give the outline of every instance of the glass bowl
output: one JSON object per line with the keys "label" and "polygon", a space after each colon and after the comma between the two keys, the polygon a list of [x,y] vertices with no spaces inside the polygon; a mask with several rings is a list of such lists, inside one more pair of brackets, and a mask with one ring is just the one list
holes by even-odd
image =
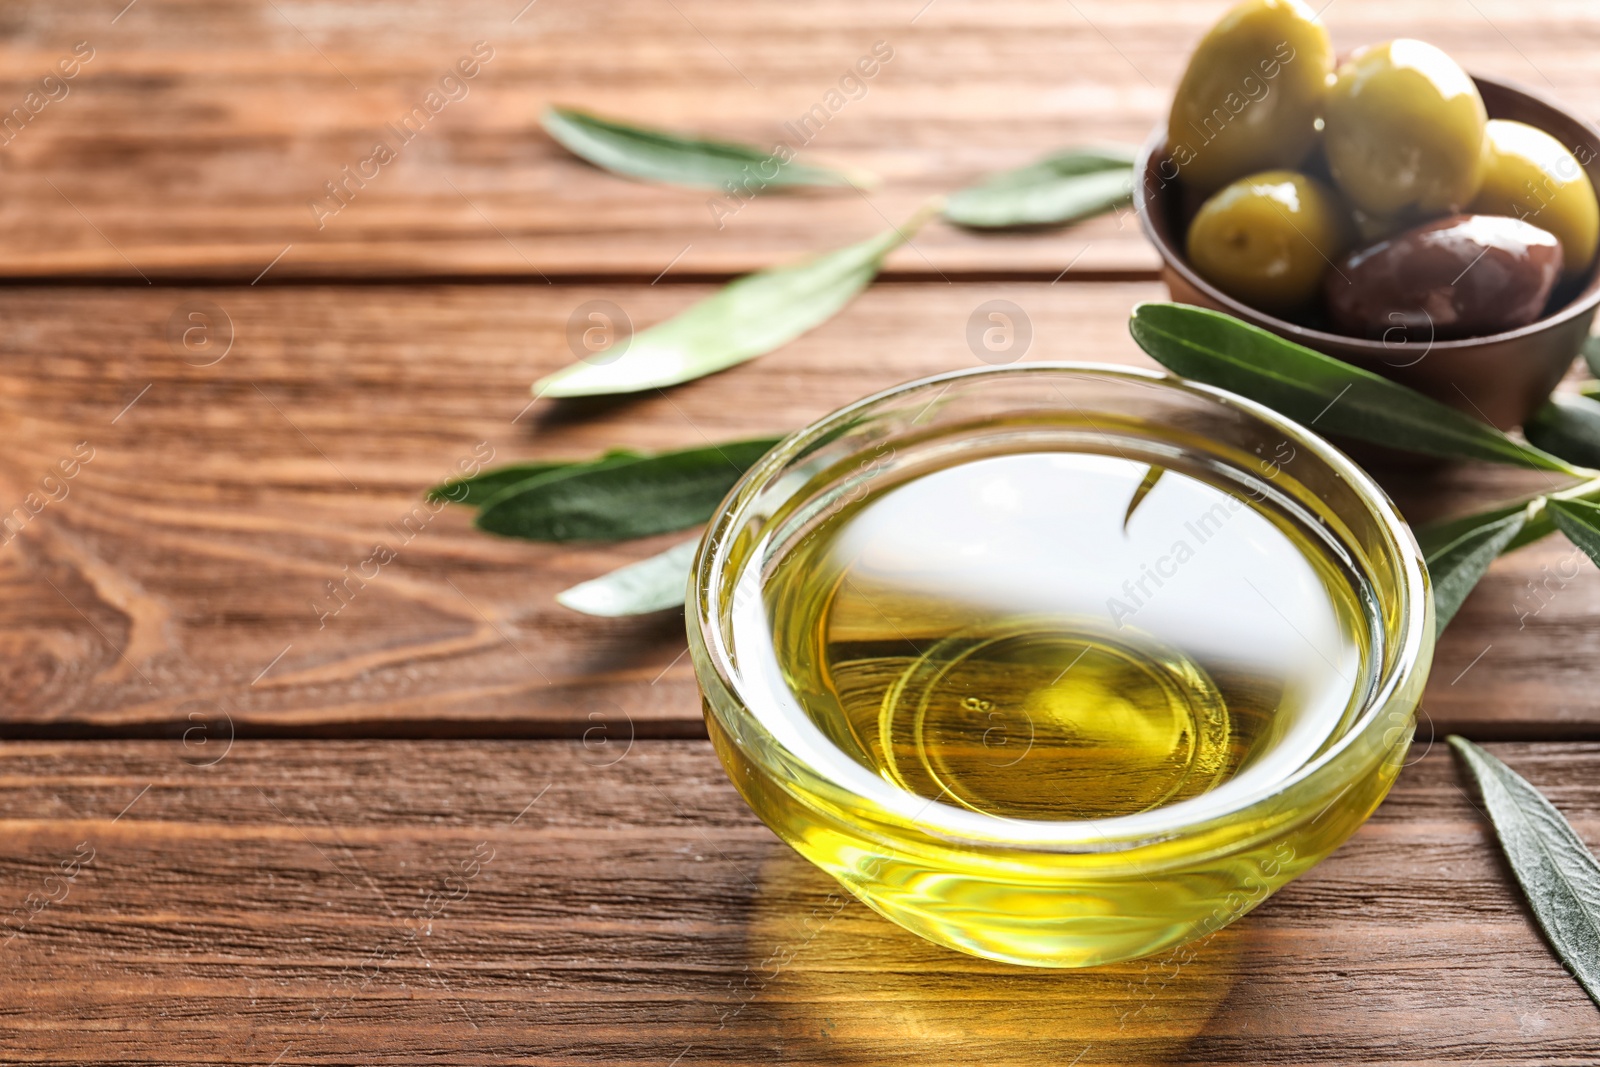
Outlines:
{"label": "glass bowl", "polygon": [[[899,386],[839,410],[785,440],[750,470],[713,516],[696,558],[689,595],[688,634],[711,741],[738,791],[777,835],[880,914],[936,944],[1023,966],[1081,967],[1129,959],[1206,937],[1244,914],[1341,845],[1383,800],[1403,764],[1433,652],[1432,600],[1422,554],[1389,500],[1367,475],[1318,435],[1243,397],[1162,374],[1114,366],[1036,363],[940,375]],[[927,470],[1020,452],[1138,456],[1183,470],[1198,470],[1237,501],[1302,525],[1348,577],[1365,644],[1346,708],[1313,746],[1269,776],[1243,774],[1179,801],[1097,818],[1020,818],[994,813],[941,791],[925,796],[850,756],[804,710],[774,649],[788,601],[764,593],[773,570],[824,523],[880,487],[909,484]],[[1255,609],[1218,601],[1217,641],[1226,641],[1226,614]],[[904,531],[908,539],[963,513],[955,499],[947,517]],[[1060,507],[1092,509],[1088,497]]]}

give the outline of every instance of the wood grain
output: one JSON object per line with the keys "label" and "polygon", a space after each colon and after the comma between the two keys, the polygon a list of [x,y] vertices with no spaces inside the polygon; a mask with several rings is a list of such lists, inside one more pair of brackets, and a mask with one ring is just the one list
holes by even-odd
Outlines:
{"label": "wood grain", "polygon": [[[57,897],[0,947],[0,1058],[7,1062],[318,1063],[883,1063],[1100,1063],[1423,1064],[1582,1064],[1600,1047],[1600,1014],[1543,945],[1444,746],[1419,757],[1373,820],[1328,861],[1211,941],[1184,967],[1154,959],[1071,974],[1012,968],[936,949],[880,919],[782,846],[742,805],[704,742],[641,742],[626,750],[573,742],[481,743],[241,742],[219,758],[176,742],[12,744],[0,751],[0,803],[7,815],[0,855],[0,904],[21,908],[30,894]],[[1600,843],[1599,745],[1494,747],[1554,800],[1590,843]],[[45,884],[64,859],[91,856],[71,881]]]}
{"label": "wood grain", "polygon": [[[1005,297],[1026,310],[1035,335],[1026,357],[1145,362],[1125,334],[1126,309],[1159,291],[1155,284],[1008,285],[881,284],[823,327],[773,356],[682,388],[621,402],[528,405],[528,383],[567,360],[567,316],[588,299],[612,299],[645,325],[705,294],[706,287],[322,286],[211,290],[40,288],[0,292],[6,374],[0,378],[0,512],[20,528],[0,548],[0,719],[9,737],[66,731],[181,732],[194,720],[230,721],[241,731],[439,736],[575,735],[602,721],[655,736],[698,735],[700,707],[678,615],[607,621],[576,615],[553,603],[554,592],[672,543],[670,536],[625,545],[534,545],[481,535],[461,512],[417,510],[423,491],[474,458],[583,457],[617,445],[662,449],[791,430],[861,395],[916,376],[979,363],[966,342],[967,321],[980,302]],[[1596,737],[1600,720],[1585,668],[1600,652],[1600,574],[1555,539],[1500,561],[1443,639],[1424,709],[1435,726],[1481,736]],[[1485,505],[1541,485],[1540,476],[1478,465],[1382,474],[1418,518]],[[397,555],[339,609],[327,589],[372,556],[380,543]],[[196,308],[210,318],[212,348],[187,349],[168,334]],[[85,447],[93,454],[64,480],[57,465]],[[232,328],[232,348],[208,364]]]}
{"label": "wood grain", "polygon": [[[1020,304],[1035,328],[1027,358],[1143,362],[1124,329],[1130,304],[1159,295],[1151,252],[1126,213],[1057,232],[979,236],[934,223],[891,260],[888,276],[836,319],[770,358],[683,388],[624,401],[528,405],[528,383],[569,360],[568,320],[586,300],[612,300],[643,327],[708,294],[712,280],[877,232],[934,196],[1076,141],[1139,141],[1163,113],[1186,54],[1222,0],[833,0],[792,6],[712,0],[314,2],[310,0],[19,0],[0,9],[0,278],[56,280],[0,293],[0,703],[0,977],[0,1063],[956,1063],[1577,1064],[1594,1062],[1600,1015],[1547,952],[1443,746],[1421,742],[1391,801],[1335,856],[1175,969],[1160,959],[1070,975],[1012,969],[934,949],[846,899],[753,820],[700,740],[702,726],[679,617],[591,620],[554,605],[555,591],[672,543],[542,547],[484,536],[459,512],[419,509],[422,491],[471,461],[585,456],[616,445],[661,449],[789,429],[882,386],[978,362],[965,337],[975,307],[997,297]],[[1600,740],[1589,669],[1600,652],[1600,574],[1554,540],[1500,561],[1441,641],[1421,734]],[[550,143],[535,118],[550,101],[756,143],[778,139],[881,40],[894,54],[803,148],[801,158],[877,171],[874,191],[763,196],[746,205],[599,174]],[[1340,47],[1404,34],[1434,41],[1474,70],[1517,79],[1600,114],[1600,11],[1577,0],[1339,0],[1324,11]],[[1409,516],[1423,520],[1542,487],[1537,475],[1468,466],[1379,471]],[[1598,744],[1493,746],[1599,843]],[[493,57],[375,176],[312,209],[481,40]],[[327,591],[382,544],[396,555],[335,614]],[[67,84],[40,82],[82,42],[92,55]]]}
{"label": "wood grain", "polygon": [[[671,542],[671,537],[625,546],[535,546],[473,531],[465,514],[446,510],[405,525],[425,491],[489,448],[497,460],[583,456],[617,445],[662,449],[792,429],[864,393],[937,369],[977,364],[963,337],[972,307],[1007,288],[942,290],[936,311],[921,286],[883,286],[779,357],[669,393],[609,404],[529,407],[529,383],[568,360],[566,319],[585,300],[608,297],[646,324],[707,293],[707,288],[351,287],[173,291],[55,289],[0,295],[14,315],[0,405],[10,449],[3,464],[8,513],[81,440],[96,450],[60,503],[49,503],[0,556],[0,627],[12,681],[4,697],[7,722],[75,722],[114,726],[182,722],[191,710],[284,729],[340,723],[361,729],[582,730],[593,712],[698,730],[698,702],[677,617],[605,622],[573,614],[552,602],[554,592]],[[1039,297],[1037,348],[1105,358],[1132,358],[1121,311],[1151,287],[1055,287]],[[214,366],[191,367],[168,346],[167,321],[203,298],[215,322],[232,321],[234,347]],[[399,555],[332,619],[328,589],[383,542]]]}
{"label": "wood grain", "polygon": [[[23,0],[0,15],[0,114],[20,105],[78,41],[88,41],[94,57],[0,148],[0,275],[253,279],[271,264],[269,278],[482,275],[584,277],[722,276],[864,237],[906,217],[922,201],[1070,144],[1099,140],[1141,141],[1165,111],[1188,51],[1222,8],[1221,0],[1005,0],[838,0],[790,6],[719,0],[615,0],[603,5],[487,0],[370,5],[261,0],[138,0],[69,5]],[[802,143],[784,128],[817,105],[879,40],[894,57],[800,147],[801,156],[876,171],[884,181],[875,192],[760,197],[733,212],[703,191],[660,188],[598,173],[568,156],[537,129],[536,114],[551,100],[737,140]],[[1528,6],[1508,0],[1340,0],[1324,13],[1339,48],[1397,36],[1418,36],[1445,48],[1470,69],[1520,80],[1592,115],[1600,111],[1600,11],[1577,0]],[[898,274],[939,279],[977,273],[1050,279],[1063,270],[1150,274],[1156,260],[1129,218],[1104,218],[1061,234],[979,236],[936,225],[891,260]],[[404,146],[384,130],[414,109],[478,40],[495,52],[476,77]],[[331,218],[307,206],[372,154],[379,139],[397,151]]]}

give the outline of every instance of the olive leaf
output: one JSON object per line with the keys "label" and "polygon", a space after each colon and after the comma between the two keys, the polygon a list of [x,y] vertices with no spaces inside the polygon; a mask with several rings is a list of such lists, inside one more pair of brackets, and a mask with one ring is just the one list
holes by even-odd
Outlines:
{"label": "olive leaf", "polygon": [[1600,467],[1600,401],[1570,394],[1554,394],[1524,425],[1524,434],[1533,445],[1572,462],[1588,467]]}
{"label": "olive leaf", "polygon": [[1571,534],[1555,517],[1563,510],[1581,524],[1597,517],[1590,509],[1595,506],[1587,499],[1600,491],[1600,482],[1591,481],[1579,484],[1555,494],[1541,494],[1516,500],[1485,511],[1430,524],[1415,531],[1418,541],[1427,559],[1436,556],[1451,544],[1478,530],[1491,526],[1511,516],[1520,514],[1526,517],[1519,530],[1499,551],[1504,554],[1546,537],[1560,526],[1576,544],[1580,535]]}
{"label": "olive leaf", "polygon": [[1572,474],[1584,473],[1558,457],[1516,441],[1500,431],[1406,387],[1311,350],[1219,312],[1170,303],[1141,303],[1135,307],[1130,325],[1135,341],[1154,359],[1177,374],[1244,395],[1323,432],[1340,434],[1383,446],[1437,456],[1467,458]]}
{"label": "olive leaf", "polygon": [[658,554],[574,586],[556,595],[556,600],[565,607],[586,614],[604,617],[616,617],[645,614],[684,606],[689,576],[698,542],[696,538],[674,546]]}
{"label": "olive leaf", "polygon": [[627,456],[552,471],[507,487],[484,503],[474,522],[480,528],[500,535],[547,542],[622,540],[681,530],[706,520],[743,473],[780,439],[765,438],[646,456]]}
{"label": "olive leaf", "polygon": [[[1415,529],[1415,535],[1425,556],[1431,556],[1472,531],[1515,514],[1528,512],[1528,503],[1544,499],[1542,495],[1522,499],[1498,506],[1486,511],[1434,522]],[[1508,550],[1527,541],[1519,536],[1514,544],[1508,546]]]}
{"label": "olive leaf", "polygon": [[570,397],[626,393],[674,385],[725,369],[778,348],[834,316],[875,278],[887,254],[907,241],[936,209],[932,204],[902,226],[838,250],[744,276],[672,318],[635,334],[620,357],[579,362],[534,383],[535,396]]}
{"label": "olive leaf", "polygon": [[1136,488],[1127,506],[1123,522],[1123,528],[1125,532],[1137,508],[1154,488],[1165,473],[1165,468],[1155,465],[1150,465],[1140,483]]}
{"label": "olive leaf", "polygon": [[1600,566],[1600,506],[1586,501],[1553,499],[1547,505],[1546,510],[1554,525],[1595,563]]}
{"label": "olive leaf", "polygon": [[1600,1007],[1600,865],[1560,812],[1530,784],[1494,756],[1464,738],[1452,735],[1448,739],[1474,778],[1511,869],[1549,945],[1596,1004]]}
{"label": "olive leaf", "polygon": [[1435,633],[1443,632],[1469,594],[1486,572],[1491,563],[1501,554],[1522,529],[1525,522],[1525,513],[1520,511],[1495,521],[1483,523],[1425,557],[1433,589],[1435,609]]}
{"label": "olive leaf", "polygon": [[1110,145],[1065,150],[1019,168],[998,174],[982,184],[951,194],[945,208],[945,217],[958,225],[974,228],[996,228],[1063,224],[1103,212],[1131,199],[1136,148]]}
{"label": "olive leaf", "polygon": [[613,449],[592,461],[553,461],[516,464],[492,469],[471,477],[451,480],[434,487],[428,491],[428,498],[475,507],[480,507],[495,496],[512,486],[554,471],[580,467],[591,468],[625,459],[641,457],[642,453],[626,449]]}
{"label": "olive leaf", "polygon": [[745,144],[689,137],[669,131],[621,122],[572,108],[552,106],[546,109],[540,121],[551,137],[574,154],[599,167],[631,177],[693,187],[724,188],[729,181],[742,190],[787,186],[862,186],[876,183],[872,175],[783,161],[776,153]]}

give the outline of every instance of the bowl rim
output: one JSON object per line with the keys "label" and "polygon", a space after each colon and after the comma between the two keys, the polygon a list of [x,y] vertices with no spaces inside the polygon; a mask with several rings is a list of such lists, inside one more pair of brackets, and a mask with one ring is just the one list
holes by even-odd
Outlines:
{"label": "bowl rim", "polygon": [[[745,473],[716,510],[699,543],[687,585],[686,622],[691,654],[708,717],[724,715],[721,702],[712,698],[713,685],[733,704],[739,723],[726,731],[734,737],[753,729],[764,744],[741,747],[742,754],[770,777],[784,777],[768,757],[775,752],[786,770],[799,773],[862,816],[861,833],[875,810],[898,816],[927,837],[977,848],[1018,848],[1041,852],[1094,853],[1118,851],[1230,824],[1250,810],[1266,813],[1286,794],[1316,779],[1319,796],[1341,793],[1378,760],[1362,757],[1347,771],[1343,757],[1362,739],[1370,739],[1387,713],[1392,725],[1395,701],[1426,678],[1432,660],[1433,620],[1431,585],[1414,535],[1382,488],[1353,461],[1317,433],[1250,399],[1161,371],[1123,365],[1069,361],[1032,361],[1004,366],[963,369],[916,379],[887,388],[840,408],[785,438]],[[923,391],[937,391],[930,406],[958,381],[1028,374],[1060,374],[1118,380],[1181,391],[1213,404],[1243,410],[1312,453],[1350,486],[1377,523],[1398,575],[1396,622],[1384,635],[1396,645],[1392,664],[1379,675],[1361,711],[1338,740],[1286,777],[1232,799],[1222,808],[1193,805],[1204,796],[1134,814],[1083,820],[1020,820],[963,809],[896,789],[867,771],[868,788],[857,789],[821,772],[775,737],[750,706],[771,700],[764,690],[751,688],[736,669],[720,624],[728,604],[722,593],[733,536],[749,505],[778,480],[790,464],[819,442],[841,433],[869,409]],[[1384,733],[1384,752],[1403,752],[1414,731],[1415,705],[1405,708],[1403,734],[1391,744]]]}
{"label": "bowl rim", "polygon": [[[1391,350],[1383,341],[1306,327],[1258,309],[1224,293],[1198,274],[1174,245],[1159,233],[1151,217],[1155,203],[1165,207],[1171,196],[1164,187],[1152,189],[1148,176],[1152,159],[1166,149],[1167,123],[1159,120],[1141,146],[1134,169],[1134,202],[1142,231],[1155,248],[1165,268],[1174,271],[1187,283],[1232,315],[1319,351],[1326,345],[1338,345],[1379,358]],[[1600,306],[1600,253],[1582,290],[1558,310],[1524,326],[1494,334],[1430,341],[1429,352],[1467,351],[1494,344],[1518,341],[1554,329]],[[1469,72],[1475,84],[1509,96],[1520,97],[1562,117],[1585,131],[1600,158],[1600,127],[1550,97],[1519,83]],[[1600,196],[1600,181],[1590,180]],[[1167,183],[1178,187],[1181,177]],[[1549,134],[1542,125],[1527,123]]]}

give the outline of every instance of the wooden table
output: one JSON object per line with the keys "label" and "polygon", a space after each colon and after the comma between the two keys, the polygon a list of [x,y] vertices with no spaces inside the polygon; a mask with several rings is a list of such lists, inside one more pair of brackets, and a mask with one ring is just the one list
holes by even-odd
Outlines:
{"label": "wooden table", "polygon": [[[963,336],[975,306],[1002,297],[1025,308],[1036,336],[1027,357],[1143,362],[1124,329],[1130,304],[1161,295],[1151,254],[1128,216],[1109,216],[1063,232],[983,237],[931,225],[844,314],[771,357],[701,382],[636,399],[528,407],[528,383],[567,361],[567,316],[586,299],[612,299],[642,326],[677,311],[737,272],[874,233],[932,195],[1075,141],[1138,140],[1162,112],[1188,47],[1221,7],[1192,0],[908,0],[780,5],[691,0],[326,4],[286,0],[19,2],[0,13],[0,105],[22,104],[62,59],[93,53],[0,147],[0,432],[0,514],[26,508],[0,547],[0,905],[52,899],[0,947],[0,1062],[277,1063],[1371,1063],[1600,1063],[1600,1015],[1543,945],[1441,737],[1450,730],[1488,741],[1600,844],[1599,577],[1592,568],[1529,599],[1572,550],[1552,540],[1499,562],[1441,642],[1413,762],[1376,818],[1332,858],[1176,967],[1157,959],[1071,975],[1008,968],[934,949],[845,900],[747,813],[706,745],[679,615],[604,622],[560,609],[553,592],[671,543],[547,547],[490,539],[448,510],[398,536],[424,489],[485,448],[499,460],[587,455],[615,445],[664,448],[793,428],[872,389],[976,361]],[[705,195],[624,181],[586,168],[540,134],[535,115],[552,100],[758,142],[779,136],[879,40],[895,55],[805,151],[884,176],[877,192],[764,197],[721,218]],[[1325,15],[1340,46],[1405,34],[1439,43],[1473,69],[1519,79],[1600,115],[1600,12],[1577,0],[1335,0]],[[480,40],[493,52],[475,79],[336,213],[309,207]],[[1461,466],[1431,479],[1380,471],[1411,518],[1430,518],[1539,486],[1539,475]],[[336,617],[321,615],[326,589],[382,541],[397,555]],[[180,343],[192,311],[212,325],[208,349]],[[74,478],[45,480],[75,456]]]}

